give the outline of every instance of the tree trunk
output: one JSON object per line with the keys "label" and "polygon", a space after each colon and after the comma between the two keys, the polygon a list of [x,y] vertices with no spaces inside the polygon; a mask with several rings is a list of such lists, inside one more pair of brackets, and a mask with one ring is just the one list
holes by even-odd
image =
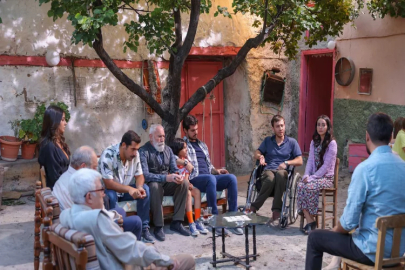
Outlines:
{"label": "tree trunk", "polygon": [[168,122],[164,120],[162,120],[162,126],[164,127],[165,133],[166,138],[165,139],[166,144],[168,145],[176,138],[176,134],[178,129],[180,125],[180,121],[172,122]]}

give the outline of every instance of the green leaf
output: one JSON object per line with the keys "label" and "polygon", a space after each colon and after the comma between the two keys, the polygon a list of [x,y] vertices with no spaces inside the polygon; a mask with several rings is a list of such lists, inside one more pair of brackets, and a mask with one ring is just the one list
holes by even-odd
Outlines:
{"label": "green leaf", "polygon": [[26,132],[24,130],[20,129],[19,132],[18,137],[21,139],[23,139],[26,134]]}

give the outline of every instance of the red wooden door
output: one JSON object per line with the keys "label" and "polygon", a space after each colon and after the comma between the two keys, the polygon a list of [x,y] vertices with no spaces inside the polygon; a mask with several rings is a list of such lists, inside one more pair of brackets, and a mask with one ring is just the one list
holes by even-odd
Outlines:
{"label": "red wooden door", "polygon": [[305,119],[304,152],[309,152],[310,144],[315,129],[316,119],[323,114],[331,118],[331,102],[333,67],[333,59],[332,54],[324,54],[320,55],[312,55],[306,56],[307,64],[307,81],[306,90]]}
{"label": "red wooden door", "polygon": [[[215,101],[210,101],[210,96],[208,94],[205,101],[205,110],[204,133],[203,130],[203,110],[204,106],[200,103],[189,113],[195,115],[198,120],[199,131],[198,138],[207,144],[209,150],[212,163],[217,169],[225,166],[224,128],[223,95],[223,86],[222,81],[213,91],[215,97]],[[193,95],[195,91],[214,77],[218,70],[222,68],[222,62],[211,62],[189,61],[185,63],[182,73],[182,89],[180,105],[181,106]],[[212,106],[212,127],[210,123],[210,102]],[[212,138],[213,145],[211,148],[211,136]],[[184,135],[183,130],[182,131],[182,135]]]}

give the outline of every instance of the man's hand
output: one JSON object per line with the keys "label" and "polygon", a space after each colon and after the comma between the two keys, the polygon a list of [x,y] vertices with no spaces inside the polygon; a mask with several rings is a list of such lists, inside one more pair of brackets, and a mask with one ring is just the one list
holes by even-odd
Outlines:
{"label": "man's hand", "polygon": [[[170,256],[169,260],[164,260],[162,259],[154,262],[154,264],[158,267],[165,267],[170,270],[173,270],[178,269],[179,266],[177,260],[175,258],[171,257]],[[154,267],[153,268],[154,270]]]}
{"label": "man's hand", "polygon": [[284,162],[282,163],[278,166],[278,170],[286,170],[287,166]]}
{"label": "man's hand", "polygon": [[142,198],[139,189],[138,189],[131,187],[130,191],[128,193],[135,199]]}
{"label": "man's hand", "polygon": [[183,177],[177,174],[170,174],[166,176],[166,181],[168,182],[172,182],[177,184],[181,184],[183,181]]}
{"label": "man's hand", "polygon": [[177,184],[181,184],[184,180],[184,175],[181,175],[177,174],[176,183]]}
{"label": "man's hand", "polygon": [[190,182],[189,184],[189,190],[192,191],[193,190],[193,186]]}
{"label": "man's hand", "polygon": [[146,198],[147,195],[146,192],[142,186],[140,186],[136,188],[138,189],[141,196],[140,198]]}
{"label": "man's hand", "polygon": [[343,234],[349,234],[350,231],[346,231],[342,226],[339,220],[338,220],[337,224],[332,230],[332,231]]}
{"label": "man's hand", "polygon": [[193,171],[194,167],[191,163],[192,162],[188,162],[188,164],[186,166],[187,171],[191,173]]}
{"label": "man's hand", "polygon": [[179,269],[180,266],[178,260],[174,258],[171,260],[173,261],[173,265],[172,265],[167,268],[170,270],[175,270]]}
{"label": "man's hand", "polygon": [[265,162],[265,158],[262,154],[259,159],[260,165],[266,166],[268,164]]}
{"label": "man's hand", "polygon": [[218,169],[218,173],[221,174],[229,174],[229,172],[225,169]]}

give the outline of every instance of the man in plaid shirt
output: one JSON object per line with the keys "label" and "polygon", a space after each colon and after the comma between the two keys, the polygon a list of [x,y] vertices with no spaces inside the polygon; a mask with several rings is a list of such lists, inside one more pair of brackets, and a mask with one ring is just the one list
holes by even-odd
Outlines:
{"label": "man in plaid shirt", "polygon": [[[198,121],[194,115],[188,115],[183,122],[183,128],[186,135],[184,139],[187,145],[187,154],[191,164],[188,164],[188,160],[178,160],[177,162],[186,167],[190,173],[190,183],[202,192],[206,193],[208,206],[212,208],[212,214],[218,214],[217,204],[216,191],[228,190],[228,197],[229,211],[237,211],[237,180],[235,175],[231,174],[225,169],[215,169],[211,162],[207,145],[197,138],[198,132]],[[239,228],[235,229],[231,229],[233,233],[240,235],[244,232]],[[217,230],[217,234],[222,234],[222,229]],[[228,234],[227,229],[224,233]]]}

